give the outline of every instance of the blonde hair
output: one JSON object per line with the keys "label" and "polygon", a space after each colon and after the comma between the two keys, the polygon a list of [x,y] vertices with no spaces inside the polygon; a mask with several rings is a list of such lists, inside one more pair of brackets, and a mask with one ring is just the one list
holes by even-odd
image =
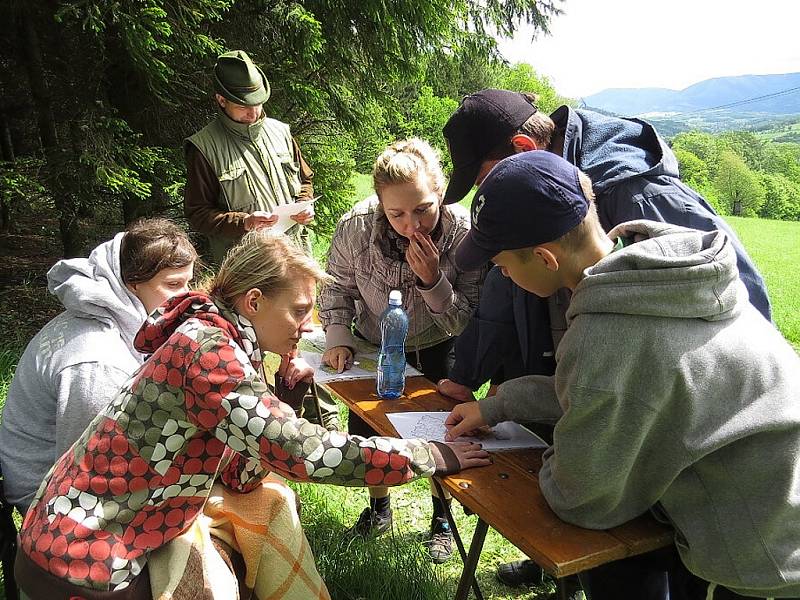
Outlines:
{"label": "blonde hair", "polygon": [[419,138],[412,138],[395,142],[387,147],[377,159],[373,167],[373,185],[376,193],[380,199],[383,189],[390,185],[414,182],[424,173],[430,188],[442,199],[445,187],[445,180],[438,154],[429,143]]}
{"label": "blonde hair", "polygon": [[587,245],[594,235],[606,236],[606,235],[599,221],[596,208],[595,195],[593,191],[591,179],[584,173],[579,170],[578,172],[579,182],[584,195],[589,203],[588,212],[582,221],[572,229],[554,241],[571,254],[577,252]]}
{"label": "blonde hair", "polygon": [[204,283],[203,288],[213,299],[228,307],[233,307],[238,298],[255,288],[260,290],[265,297],[271,297],[283,291],[295,288],[299,277],[305,276],[313,279],[316,284],[327,284],[331,279],[313,258],[306,255],[297,245],[284,235],[271,233],[267,230],[259,230],[246,233],[242,240],[228,251],[216,275]]}

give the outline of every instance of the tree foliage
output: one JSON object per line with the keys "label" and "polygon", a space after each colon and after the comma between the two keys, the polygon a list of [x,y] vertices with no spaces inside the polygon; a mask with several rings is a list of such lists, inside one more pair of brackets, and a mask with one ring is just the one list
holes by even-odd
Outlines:
{"label": "tree foliage", "polygon": [[722,214],[741,214],[773,219],[800,220],[800,144],[765,142],[750,132],[727,132],[716,136],[707,133],[689,132],[677,135],[671,144],[679,162],[682,179],[701,193]]}
{"label": "tree foliage", "polygon": [[800,184],[779,173],[761,173],[761,180],[765,193],[764,201],[759,211],[759,216],[770,219],[785,220],[800,220]]}
{"label": "tree foliage", "polygon": [[[115,220],[120,225],[139,216],[158,213],[181,218],[181,195],[184,184],[183,141],[215,115],[210,74],[217,54],[227,49],[244,48],[267,73],[273,93],[265,108],[269,115],[289,123],[315,173],[318,234],[328,233],[347,206],[352,170],[369,171],[376,156],[391,140],[416,135],[430,140],[450,165],[440,129],[464,95],[489,86],[537,93],[541,110],[550,111],[567,102],[548,81],[526,64],[508,65],[497,52],[496,35],[509,35],[525,22],[541,33],[559,12],[561,0],[401,0],[389,3],[378,0],[50,0],[34,3],[11,0],[1,4],[0,55],[0,138],[5,162],[0,179],[4,226],[13,225],[13,209],[24,189],[49,199],[59,217],[59,228],[67,257],[82,251],[82,228],[92,227],[91,217]],[[673,143],[686,179],[722,211],[733,210],[730,181],[735,173],[746,173],[752,195],[739,199],[745,212],[771,218],[797,218],[797,189],[800,185],[800,145],[764,143],[752,134],[734,133],[717,136],[692,132],[679,135]]]}
{"label": "tree foliage", "polygon": [[731,150],[724,150],[720,156],[715,179],[715,184],[720,193],[721,198],[725,203],[729,213],[738,216],[756,216],[761,208],[765,195],[764,189],[758,176],[748,167],[743,158]]}
{"label": "tree foliage", "polygon": [[[11,138],[10,152],[44,159],[38,181],[55,201],[66,256],[80,252],[82,214],[116,213],[121,221],[156,212],[180,215],[180,194],[183,184],[182,140],[205,124],[214,113],[209,75],[216,56],[226,49],[245,48],[268,75],[274,93],[266,106],[268,114],[289,123],[316,173],[316,185],[323,198],[318,205],[317,227],[328,231],[343,209],[350,175],[355,165],[366,169],[386,143],[407,133],[437,138],[444,113],[465,93],[494,84],[498,70],[506,67],[497,54],[494,34],[510,34],[524,22],[544,31],[550,18],[558,13],[561,0],[456,0],[405,0],[389,3],[371,0],[47,0],[32,4],[13,0],[0,5],[0,20],[12,25],[0,30],[0,46],[9,50],[1,56],[0,83],[5,91],[0,104],[0,117],[11,120],[11,127],[3,126],[3,142]],[[451,76],[441,85],[431,75],[450,67]]]}

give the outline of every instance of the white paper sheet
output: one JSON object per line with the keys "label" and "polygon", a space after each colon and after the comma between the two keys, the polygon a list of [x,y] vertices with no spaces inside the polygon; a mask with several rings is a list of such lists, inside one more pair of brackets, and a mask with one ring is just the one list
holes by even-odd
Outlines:
{"label": "white paper sheet", "polygon": [[278,215],[280,219],[270,228],[277,233],[283,233],[298,223],[289,217],[296,215],[313,206],[313,204],[320,196],[315,197],[315,198],[277,206],[272,212],[273,215]]}
{"label": "white paper sheet", "polygon": [[[402,412],[400,413],[388,413],[387,417],[398,432],[399,436],[403,438],[419,438],[429,441],[445,442],[446,428],[444,424],[449,412]],[[461,437],[457,441],[472,441],[480,443],[485,450],[493,451],[528,448],[546,448],[547,444],[540,438],[528,430],[516,423],[508,421],[499,424],[492,428],[490,433],[477,437]]]}
{"label": "white paper sheet", "polygon": [[[321,328],[316,328],[313,332],[305,335],[298,345],[302,356],[315,371],[314,378],[317,383],[321,383],[359,379],[375,379],[377,375],[377,363],[378,349],[364,340],[356,340],[357,346],[353,366],[342,373],[337,373],[336,370],[322,363],[322,356],[325,346],[325,336]],[[407,377],[423,375],[418,370],[407,364],[405,373]]]}

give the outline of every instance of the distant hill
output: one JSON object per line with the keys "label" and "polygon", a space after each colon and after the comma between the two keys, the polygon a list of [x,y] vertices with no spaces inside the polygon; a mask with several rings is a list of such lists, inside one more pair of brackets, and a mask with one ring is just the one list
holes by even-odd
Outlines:
{"label": "distant hill", "polygon": [[682,90],[673,90],[661,88],[611,88],[581,99],[586,105],[625,116],[644,115],[655,113],[687,113],[735,103],[742,103],[724,110],[735,112],[760,113],[775,115],[800,114],[800,73],[769,75],[749,75],[714,78],[697,83]]}

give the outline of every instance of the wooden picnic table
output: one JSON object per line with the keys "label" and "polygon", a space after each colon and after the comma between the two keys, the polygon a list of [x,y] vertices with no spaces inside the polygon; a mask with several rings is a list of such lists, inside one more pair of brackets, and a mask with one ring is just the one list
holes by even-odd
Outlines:
{"label": "wooden picnic table", "polygon": [[[460,600],[467,597],[471,586],[481,598],[480,592],[474,584],[474,574],[488,526],[492,527],[554,577],[561,578],[616,560],[669,546],[673,542],[671,530],[646,514],[620,526],[606,530],[589,530],[569,524],[559,519],[546,503],[538,485],[538,473],[542,463],[542,449],[527,449],[493,453],[493,465],[486,467],[470,469],[458,474],[434,479],[465,507],[479,518],[468,557],[452,518],[448,514],[465,566],[456,596]],[[382,400],[376,394],[374,380],[367,379],[335,382],[325,384],[342,400],[381,435],[397,436],[397,432],[387,417],[387,413],[413,411],[450,411],[456,402],[439,394],[434,384],[422,376],[407,379],[404,396],[396,400]]]}

